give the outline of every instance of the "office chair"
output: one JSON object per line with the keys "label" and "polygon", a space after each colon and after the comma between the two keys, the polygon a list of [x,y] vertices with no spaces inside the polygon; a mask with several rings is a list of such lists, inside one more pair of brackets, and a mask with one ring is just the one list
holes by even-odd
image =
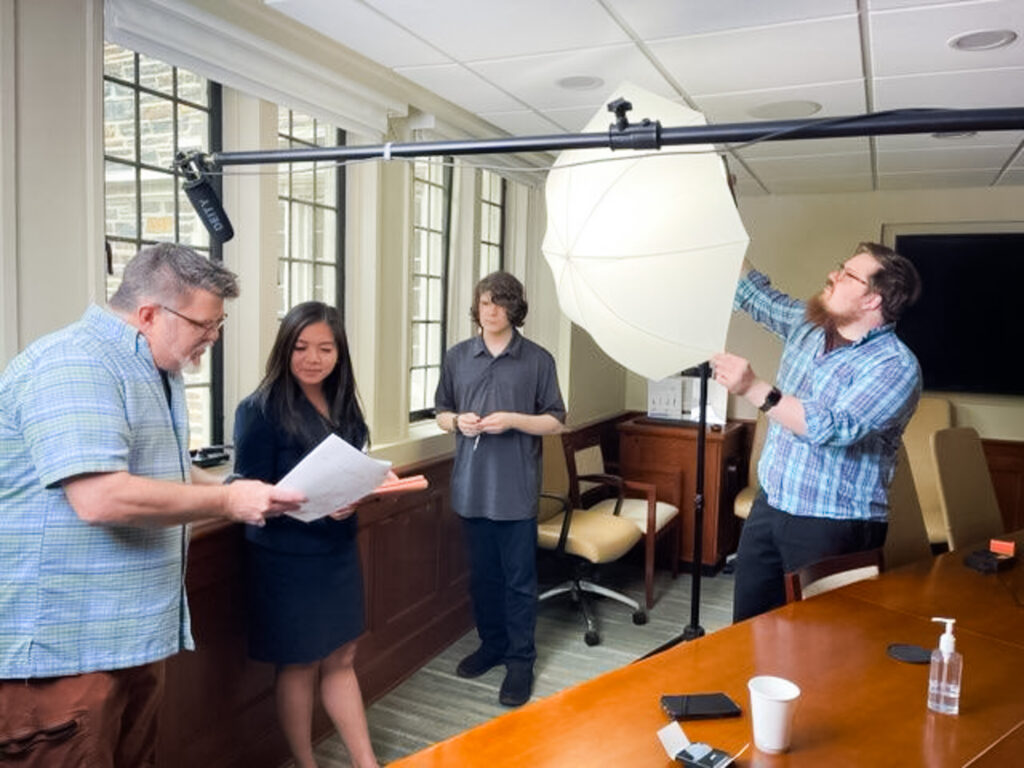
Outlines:
{"label": "office chair", "polygon": [[888,517],[888,530],[883,550],[886,567],[892,568],[919,560],[929,558],[933,555],[928,534],[918,499],[905,445],[901,442],[894,474],[888,489],[889,512]]}
{"label": "office chair", "polygon": [[649,483],[634,481],[607,472],[601,448],[601,422],[593,425],[585,425],[562,433],[562,445],[568,474],[569,498],[573,507],[619,517],[632,522],[639,529],[644,541],[645,607],[649,610],[653,605],[653,586],[657,542],[664,536],[670,537],[672,577],[677,577],[681,534],[678,503],[682,495],[682,470],[676,470],[673,475],[671,498],[675,503],[658,500],[656,485]]}
{"label": "office chair", "polygon": [[596,620],[588,595],[595,594],[620,602],[633,610],[632,619],[635,624],[645,624],[648,618],[639,603],[625,595],[588,580],[592,566],[613,562],[627,553],[641,538],[640,530],[630,521],[604,512],[574,508],[567,498],[548,493],[541,493],[541,511],[538,517],[538,547],[553,551],[559,556],[571,561],[572,575],[568,580],[539,594],[539,603],[567,592],[579,607],[586,627],[584,638],[587,645],[593,646],[601,642]]}
{"label": "office chair", "polygon": [[738,492],[734,499],[733,507],[735,516],[745,520],[749,515],[754,501],[760,489],[757,471],[757,466],[763,447],[767,431],[767,417],[760,413],[756,420],[748,466],[748,484]]}
{"label": "office chair", "polygon": [[596,618],[590,599],[591,595],[603,596],[623,604],[633,610],[632,619],[635,624],[646,624],[647,616],[639,603],[626,595],[595,583],[590,576],[596,567],[619,559],[632,549],[642,538],[640,530],[634,523],[619,516],[575,507],[563,492],[568,486],[568,473],[560,436],[548,435],[543,438],[543,483],[538,516],[538,547],[551,551],[571,570],[571,576],[568,580],[540,594],[539,602],[567,593],[579,607],[585,624],[585,643],[596,646],[600,641]]}
{"label": "office chair", "polygon": [[798,601],[860,580],[877,576],[883,569],[883,550],[878,548],[863,551],[827,557],[784,575],[787,602]]}
{"label": "office chair", "polygon": [[949,546],[944,518],[940,506],[937,475],[931,447],[931,437],[935,432],[952,426],[952,404],[948,399],[934,396],[922,396],[915,412],[909,421],[903,436],[914,485],[930,542],[940,548]]}
{"label": "office chair", "polygon": [[987,543],[990,538],[1002,535],[1005,529],[988,466],[978,433],[970,427],[940,429],[931,435],[931,444],[936,470],[939,502],[950,549],[960,548],[982,542]]}

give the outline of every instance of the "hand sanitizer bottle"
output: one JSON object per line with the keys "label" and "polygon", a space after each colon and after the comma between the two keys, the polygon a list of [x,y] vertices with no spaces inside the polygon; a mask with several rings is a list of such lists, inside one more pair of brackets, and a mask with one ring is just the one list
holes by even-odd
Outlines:
{"label": "hand sanitizer bottle", "polygon": [[955,619],[941,618],[936,617],[931,621],[944,622],[946,626],[945,632],[940,636],[939,647],[934,650],[931,656],[928,697],[928,708],[933,711],[944,714],[958,715],[963,657],[955,649],[955,639],[952,629]]}

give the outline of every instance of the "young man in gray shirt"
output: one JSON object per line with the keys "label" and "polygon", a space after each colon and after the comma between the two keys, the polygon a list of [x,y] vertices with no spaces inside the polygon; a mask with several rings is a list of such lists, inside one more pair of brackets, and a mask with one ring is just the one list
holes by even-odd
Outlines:
{"label": "young man in gray shirt", "polygon": [[537,534],[536,520],[541,480],[541,435],[561,432],[566,411],[559,391],[554,360],[548,351],[519,335],[528,310],[521,283],[509,273],[495,272],[482,279],[475,288],[471,314],[482,333],[449,349],[445,357],[435,399],[438,426],[456,434],[456,452],[451,489],[453,509],[461,516],[469,555],[471,599],[481,646],[458,664],[457,675],[473,679],[504,662],[507,670],[498,699],[504,706],[518,706],[529,700],[532,691],[537,594],[536,548]]}

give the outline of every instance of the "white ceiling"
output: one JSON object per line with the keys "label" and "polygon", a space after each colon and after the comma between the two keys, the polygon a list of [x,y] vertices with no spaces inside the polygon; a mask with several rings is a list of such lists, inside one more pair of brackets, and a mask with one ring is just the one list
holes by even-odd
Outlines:
{"label": "white ceiling", "polygon": [[[822,105],[815,118],[915,107],[984,108],[1024,106],[1024,0],[264,0],[265,4],[477,115],[509,134],[522,136],[579,131],[624,79],[702,111],[710,123],[750,122],[752,108],[776,102],[809,101]],[[730,161],[741,195],[908,189],[1024,184],[1024,130],[1020,131],[979,132],[976,136],[944,139],[926,135],[766,142],[733,152]],[[1011,29],[1019,36],[1009,47],[982,51],[956,51],[947,42],[959,34],[991,29]],[[589,90],[566,89],[557,82],[568,77],[600,78],[601,84]]]}

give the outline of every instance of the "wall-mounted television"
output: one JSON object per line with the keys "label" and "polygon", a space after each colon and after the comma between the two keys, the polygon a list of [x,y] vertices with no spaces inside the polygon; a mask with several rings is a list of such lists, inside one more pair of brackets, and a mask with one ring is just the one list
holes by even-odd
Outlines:
{"label": "wall-mounted television", "polygon": [[924,389],[932,390],[1012,395],[1024,395],[1024,231],[1003,232],[923,234],[894,234],[894,248],[913,262],[921,275],[923,291],[917,304],[907,309],[897,325],[897,333],[917,356],[922,368]]}

